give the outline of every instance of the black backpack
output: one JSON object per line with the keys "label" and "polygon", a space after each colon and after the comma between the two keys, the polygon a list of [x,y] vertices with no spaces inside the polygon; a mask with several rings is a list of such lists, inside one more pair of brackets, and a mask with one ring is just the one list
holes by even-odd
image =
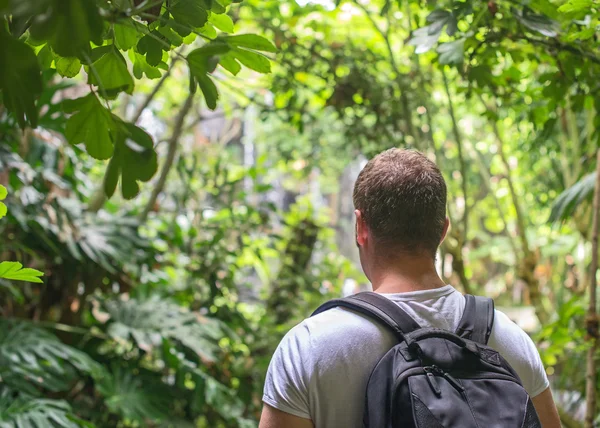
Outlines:
{"label": "black backpack", "polygon": [[456,333],[436,328],[421,328],[416,321],[391,300],[372,292],[364,292],[345,298],[332,300],[319,307],[312,315],[340,306],[362,313],[381,323],[393,331],[399,342],[384,355],[372,371],[367,386],[363,426],[371,428],[540,428],[541,424],[532,402],[515,371],[500,354],[487,346],[494,320],[494,305],[491,299],[466,295],[466,307]]}

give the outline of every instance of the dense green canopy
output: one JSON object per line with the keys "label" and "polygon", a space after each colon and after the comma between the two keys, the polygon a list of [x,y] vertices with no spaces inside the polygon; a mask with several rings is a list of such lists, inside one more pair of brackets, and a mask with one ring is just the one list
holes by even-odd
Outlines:
{"label": "dense green canopy", "polygon": [[439,164],[448,183],[451,229],[436,260],[443,278],[464,292],[487,294],[537,341],[566,426],[580,426],[585,398],[584,356],[596,332],[586,326],[592,243],[592,196],[596,179],[596,153],[600,145],[600,88],[599,3],[589,0],[465,1],[367,0],[0,0],[0,407],[0,426],[121,427],[256,427],[263,379],[271,355],[284,333],[325,299],[368,286],[355,255],[351,186],[364,160],[391,146],[420,149]]}

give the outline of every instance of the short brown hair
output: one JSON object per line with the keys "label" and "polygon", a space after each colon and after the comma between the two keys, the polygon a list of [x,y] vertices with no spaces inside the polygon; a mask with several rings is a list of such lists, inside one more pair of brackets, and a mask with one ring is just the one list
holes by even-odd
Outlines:
{"label": "short brown hair", "polygon": [[426,252],[434,256],[441,241],[445,223],[447,191],[444,179],[438,167],[431,161],[418,151],[393,148],[381,153],[369,161],[360,173],[354,187],[353,200],[355,209],[360,210],[367,225],[377,243],[394,250],[405,252]]}

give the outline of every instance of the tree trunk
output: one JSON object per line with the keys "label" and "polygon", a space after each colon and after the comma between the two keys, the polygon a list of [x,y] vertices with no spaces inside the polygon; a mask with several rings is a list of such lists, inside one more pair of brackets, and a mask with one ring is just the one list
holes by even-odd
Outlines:
{"label": "tree trunk", "polygon": [[590,295],[586,327],[590,344],[587,356],[586,381],[586,409],[585,428],[594,428],[594,420],[596,416],[596,387],[597,381],[596,356],[598,341],[598,319],[596,307],[597,303],[596,289],[597,283],[599,226],[600,222],[600,148],[597,152],[596,181],[593,204],[592,245],[592,256],[590,272]]}

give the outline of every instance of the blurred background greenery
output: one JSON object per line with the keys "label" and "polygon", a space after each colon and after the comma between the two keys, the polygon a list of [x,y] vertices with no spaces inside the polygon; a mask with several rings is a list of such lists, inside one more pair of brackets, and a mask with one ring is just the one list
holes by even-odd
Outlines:
{"label": "blurred background greenery", "polygon": [[439,163],[449,186],[448,212],[453,226],[437,257],[440,274],[461,291],[487,295],[537,341],[566,426],[579,426],[584,417],[587,290],[590,284],[592,202],[600,124],[599,4],[591,0],[422,1],[412,0],[243,0],[0,0],[0,184],[6,188],[8,214],[0,222],[0,258],[43,272],[42,283],[27,275],[7,274],[0,281],[0,427],[254,427],[261,408],[262,382],[271,355],[284,333],[326,299],[370,288],[359,267],[354,239],[352,185],[367,158],[389,147],[416,148]]}

